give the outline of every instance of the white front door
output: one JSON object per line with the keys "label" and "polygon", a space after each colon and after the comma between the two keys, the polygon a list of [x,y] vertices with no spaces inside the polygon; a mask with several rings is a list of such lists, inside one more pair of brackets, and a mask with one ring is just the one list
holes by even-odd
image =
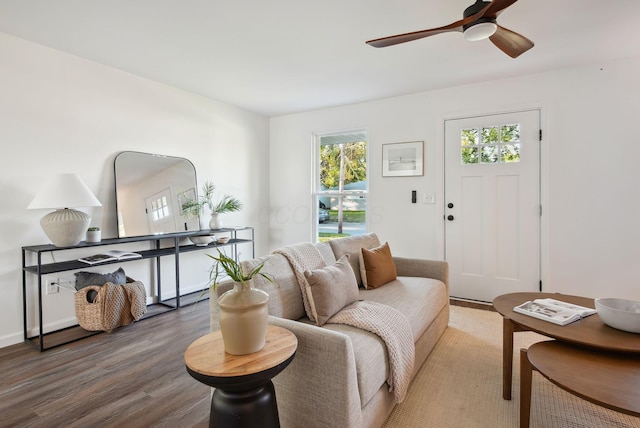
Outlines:
{"label": "white front door", "polygon": [[454,297],[491,302],[496,296],[506,293],[524,291],[539,291],[540,280],[540,111],[534,110],[521,112],[450,120],[445,120],[445,257],[450,267],[450,295]]}

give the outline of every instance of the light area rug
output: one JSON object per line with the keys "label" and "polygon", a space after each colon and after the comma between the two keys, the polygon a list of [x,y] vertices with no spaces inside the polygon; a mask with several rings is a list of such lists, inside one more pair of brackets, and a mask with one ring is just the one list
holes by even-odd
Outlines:
{"label": "light area rug", "polygon": [[[383,428],[513,428],[519,426],[519,350],[531,344],[549,338],[530,332],[519,332],[514,335],[514,369],[512,393],[512,401],[502,400],[502,318],[497,312],[452,306],[449,326],[410,386],[406,399],[395,408]],[[640,428],[640,418],[618,413],[593,404],[572,395],[549,382],[538,373],[534,371],[533,378],[530,428]]]}

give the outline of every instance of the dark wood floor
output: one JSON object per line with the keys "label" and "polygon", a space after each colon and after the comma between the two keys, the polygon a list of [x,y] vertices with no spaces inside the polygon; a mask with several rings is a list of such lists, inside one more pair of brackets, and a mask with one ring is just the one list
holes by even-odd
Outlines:
{"label": "dark wood floor", "polygon": [[189,377],[184,365],[183,355],[189,343],[209,332],[209,301],[203,302],[122,327],[109,334],[101,334],[40,353],[24,343],[0,349],[0,427],[208,427],[210,388]]}
{"label": "dark wood floor", "polygon": [[[101,334],[40,353],[24,343],[0,349],[0,427],[207,427],[211,389],[188,376],[184,366],[183,354],[189,344],[199,337],[209,332],[209,301],[196,304],[122,327],[109,334]],[[488,310],[489,305],[478,305]],[[452,301],[452,304],[468,304]]]}

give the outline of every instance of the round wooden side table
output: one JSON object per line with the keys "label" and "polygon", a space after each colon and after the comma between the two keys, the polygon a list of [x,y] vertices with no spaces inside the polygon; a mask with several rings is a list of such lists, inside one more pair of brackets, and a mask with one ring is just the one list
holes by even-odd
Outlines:
{"label": "round wooden side table", "polygon": [[275,428],[280,426],[274,386],[271,379],[287,367],[294,357],[297,347],[297,337],[286,329],[270,325],[267,329],[266,343],[263,349],[255,353],[237,356],[225,353],[221,332],[216,331],[201,337],[188,346],[184,356],[187,372],[195,379],[205,384],[216,388],[211,401],[210,427],[262,427]]}
{"label": "round wooden side table", "polygon": [[513,353],[513,337],[515,332],[533,331],[559,341],[602,350],[636,354],[640,354],[640,335],[614,329],[604,324],[598,314],[594,314],[572,323],[562,326],[512,311],[514,307],[530,300],[545,298],[552,298],[586,307],[595,308],[594,300],[590,298],[553,293],[529,292],[508,293],[497,297],[493,301],[493,306],[503,317],[503,399],[511,400]]}
{"label": "round wooden side table", "polygon": [[522,349],[520,357],[521,364],[520,407],[520,428],[529,428],[532,381],[532,371],[536,370],[556,385],[572,394],[603,407],[635,416],[640,416],[640,360],[637,355],[573,345],[554,340],[535,343],[527,349]]}

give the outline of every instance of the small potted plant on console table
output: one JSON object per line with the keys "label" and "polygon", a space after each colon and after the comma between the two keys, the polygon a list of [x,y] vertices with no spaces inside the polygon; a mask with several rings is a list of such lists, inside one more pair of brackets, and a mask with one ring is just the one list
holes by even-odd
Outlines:
{"label": "small potted plant on console table", "polygon": [[89,227],[87,230],[86,238],[86,242],[90,243],[94,243],[102,241],[101,240],[101,231],[100,227]]}

